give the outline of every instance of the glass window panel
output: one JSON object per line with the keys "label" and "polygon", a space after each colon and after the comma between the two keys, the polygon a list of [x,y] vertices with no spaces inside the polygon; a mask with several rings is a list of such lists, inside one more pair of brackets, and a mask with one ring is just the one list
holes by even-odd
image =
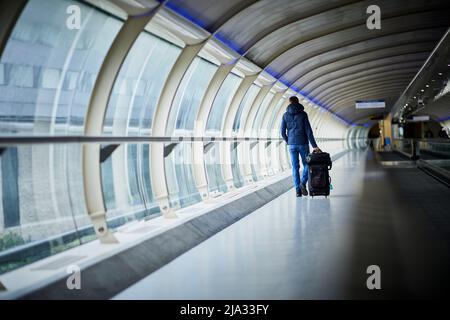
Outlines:
{"label": "glass window panel", "polygon": [[242,80],[243,79],[231,73],[226,77],[226,78],[220,88],[214,100],[207,122],[206,129],[212,131],[220,131],[222,127],[223,116],[225,112],[228,108],[235,93],[238,87]]}
{"label": "glass window panel", "polygon": [[232,166],[233,182],[236,188],[241,188],[244,184],[244,179],[241,173],[239,165],[238,152],[238,148],[237,147],[239,143],[235,142],[231,144],[231,162]]}
{"label": "glass window panel", "polygon": [[286,100],[285,98],[281,98],[275,107],[270,117],[267,128],[268,132],[273,129],[275,120],[278,113],[285,102]]}
{"label": "glass window panel", "polygon": [[259,107],[255,118],[251,129],[260,130],[261,124],[269,106],[274,96],[273,92],[269,92],[265,97],[263,101]]}
{"label": "glass window panel", "polygon": [[17,65],[11,65],[10,68],[10,80],[9,85],[16,87],[23,88],[33,88],[34,86],[34,78],[33,67],[29,66]]}
{"label": "glass window panel", "polygon": [[43,69],[42,82],[42,87],[45,89],[56,89],[58,85],[59,81],[60,74],[58,69],[45,69],[44,71]]}
{"label": "glass window panel", "polygon": [[119,146],[106,161],[101,164],[102,184],[107,213],[108,225],[113,229],[133,220],[145,218],[160,212],[159,206],[153,195],[150,180],[150,149],[148,144],[125,144]]}
{"label": "glass window panel", "polygon": [[182,142],[173,149],[170,155],[165,158],[166,176],[169,192],[170,206],[174,208],[182,208],[201,201],[200,195],[196,187],[193,172],[192,165],[193,145],[189,142]]}
{"label": "glass window panel", "polygon": [[[0,134],[81,134],[83,127],[84,119],[95,80],[104,58],[121,26],[122,22],[92,7],[76,1],[64,0],[29,0],[15,26],[1,58],[1,63],[4,64],[5,85],[0,87]],[[83,19],[81,30],[71,30],[66,27],[67,7],[75,3],[80,8]]]}
{"label": "glass window panel", "polygon": [[68,145],[44,145],[9,147],[5,149],[0,158],[0,195],[2,199],[0,206],[0,274],[17,268],[91,240],[95,237],[85,205],[82,176],[81,172],[82,168],[81,162],[82,146],[74,144]]}
{"label": "glass window panel", "polygon": [[[104,58],[121,26],[122,22],[80,2],[64,0],[29,0],[15,26],[1,58],[3,84],[0,88],[0,135],[65,134],[82,134],[85,114],[95,80]],[[0,274],[96,238],[85,205],[82,173],[82,146],[75,144],[64,145],[59,144],[6,147],[0,158],[1,200],[0,211]],[[67,16],[66,9],[71,4],[78,5],[84,18],[82,28],[78,30],[69,30],[65,25]]]}
{"label": "glass window panel", "polygon": [[144,202],[138,183],[139,183],[138,168],[138,161],[140,160],[138,156],[138,145],[134,144],[129,144],[127,147],[127,158],[128,180],[130,195],[130,205],[138,205]]}
{"label": "glass window panel", "polygon": [[143,31],[139,36],[126,58],[114,86],[112,94],[109,101],[103,129],[104,134],[123,135],[149,135],[152,123],[153,115],[162,89],[167,77],[177,58],[181,50],[180,48]]}
{"label": "glass window panel", "polygon": [[[233,132],[237,133],[245,123],[248,115],[253,104],[261,88],[255,84],[252,84],[244,96],[237,110],[233,125]],[[238,143],[236,143],[231,146],[231,156],[233,179],[234,185],[238,188],[243,186],[245,184],[245,180],[242,175],[239,163],[238,151],[237,147]]]}
{"label": "glass window panel", "polygon": [[68,71],[64,80],[63,89],[64,90],[72,91],[76,89],[79,74],[78,72]]}
{"label": "glass window panel", "polygon": [[[283,98],[277,103],[270,117],[270,119],[268,123],[267,130],[268,137],[278,137],[279,135],[279,130],[275,128],[274,127],[276,117],[281,108],[287,99]],[[272,157],[273,157],[277,156],[273,154],[275,149],[276,141],[274,141],[267,147],[266,148],[266,154],[268,173],[270,175],[274,174]]]}
{"label": "glass window panel", "polygon": [[175,129],[187,131],[193,131],[195,122],[200,105],[207,88],[215,73],[218,67],[215,65],[201,58],[196,57],[188,69],[181,82],[174,100],[173,102],[166,133],[170,135],[174,134]]}
{"label": "glass window panel", "polygon": [[258,86],[254,84],[253,83],[247,91],[238,108],[234,121],[233,126],[233,130],[234,132],[238,132],[242,123],[244,123],[250,108],[254,101],[261,88]]}
{"label": "glass window panel", "polygon": [[[253,122],[252,129],[255,130],[253,134],[259,134],[260,126],[261,128],[261,123],[274,96],[273,92],[269,92],[265,97],[262,102],[257,111],[256,117]],[[260,173],[259,156],[259,143],[250,150],[252,175],[255,182],[261,179]]]}
{"label": "glass window panel", "polygon": [[227,187],[222,175],[221,161],[219,152],[220,148],[220,144],[224,142],[215,142],[211,148],[205,155],[205,162],[206,170],[208,181],[208,188],[210,193],[224,193],[227,191]]}
{"label": "glass window panel", "polygon": [[2,229],[5,228],[20,226],[20,215],[18,181],[18,163],[17,148],[13,147],[5,150],[1,157],[2,185],[2,202],[3,222]]}
{"label": "glass window panel", "polygon": [[[222,128],[222,125],[225,112],[228,109],[232,99],[242,80],[243,79],[231,73],[230,73],[223,82],[213,102],[208,119],[206,129],[215,135],[219,133]],[[222,175],[221,161],[219,144],[215,143],[205,155],[205,162],[208,184],[208,188],[211,193],[223,193],[227,191],[226,185]]]}
{"label": "glass window panel", "polygon": [[0,85],[4,85],[5,83],[5,77],[4,64],[0,63]]}
{"label": "glass window panel", "polygon": [[139,175],[140,183],[143,187],[141,189],[143,193],[144,203],[148,211],[149,209],[151,213],[160,211],[157,203],[153,196],[150,177],[150,146],[146,144],[144,145],[138,145],[138,151],[142,154],[137,158],[140,159],[139,168]]}
{"label": "glass window panel", "polygon": [[273,175],[274,171],[273,172],[274,166],[275,164],[273,163],[272,158],[273,147],[277,142],[275,141],[271,141],[273,142],[266,142],[264,147],[265,149],[264,151],[266,159],[266,164],[267,172],[268,176]]}
{"label": "glass window panel", "polygon": [[[107,135],[111,134],[119,136],[128,135],[150,135],[153,117],[165,81],[179,54],[181,49],[144,31],[139,36],[126,58],[120,70],[109,100],[103,128],[103,133]],[[106,162],[102,164],[102,176],[108,214],[108,223],[113,229],[129,221],[142,218],[159,212],[158,205],[153,197],[149,170],[151,157],[149,145],[143,144],[131,144],[124,146],[120,146]]]}
{"label": "glass window panel", "polygon": [[260,171],[259,158],[259,152],[260,144],[265,142],[257,142],[250,150],[251,164],[252,176],[254,181],[257,181],[261,179]]}
{"label": "glass window panel", "polygon": [[112,210],[116,207],[114,193],[114,187],[112,169],[112,157],[109,157],[108,159],[101,164],[102,182],[102,187],[104,199],[105,204],[108,211]]}
{"label": "glass window panel", "polygon": [[[188,69],[181,82],[174,99],[166,131],[166,135],[187,135],[192,134],[198,110],[206,90],[217,68],[217,66],[201,58],[196,57]],[[165,158],[166,177],[169,191],[169,197],[171,206],[175,208],[184,207],[194,203],[199,202],[201,198],[196,187],[193,175],[193,156],[191,143],[180,143],[174,149],[169,156]]]}

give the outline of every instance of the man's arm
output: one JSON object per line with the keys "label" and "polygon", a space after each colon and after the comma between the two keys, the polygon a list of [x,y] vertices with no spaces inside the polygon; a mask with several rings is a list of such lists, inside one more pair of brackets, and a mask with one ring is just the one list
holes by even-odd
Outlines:
{"label": "man's arm", "polygon": [[307,114],[305,117],[305,126],[308,139],[314,149],[318,149],[318,147],[315,140],[311,126]]}
{"label": "man's arm", "polygon": [[280,129],[282,138],[284,139],[287,144],[288,142],[288,138],[286,132],[286,123],[283,115],[281,122],[281,124]]}

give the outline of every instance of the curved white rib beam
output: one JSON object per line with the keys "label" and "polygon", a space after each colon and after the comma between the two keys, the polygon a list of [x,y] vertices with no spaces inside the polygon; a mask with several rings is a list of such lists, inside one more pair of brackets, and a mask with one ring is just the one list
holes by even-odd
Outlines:
{"label": "curved white rib beam", "polygon": [[[175,95],[182,80],[184,75],[192,62],[203,47],[204,42],[198,44],[186,46],[177,59],[168,76],[164,85],[154,114],[152,126],[152,136],[165,136],[169,117]],[[164,217],[169,218],[176,218],[177,216],[170,207],[169,202],[169,195],[167,185],[166,173],[164,159],[164,143],[151,143],[150,150],[152,156],[150,166],[150,175],[155,199],[157,200]]]}
{"label": "curved white rib beam", "polygon": [[[245,95],[253,83],[257,78],[258,74],[245,77],[238,88],[231,102],[230,107],[226,110],[225,115],[225,119],[223,123],[222,132],[222,136],[232,136],[232,129],[235,118],[240,105]],[[233,142],[227,141],[221,144],[222,172],[224,180],[229,190],[234,188],[232,168],[231,153],[231,147]]]}
{"label": "curved white rib beam", "polygon": [[[249,113],[247,117],[244,125],[241,125],[241,129],[239,130],[238,137],[244,137],[249,136],[252,132],[252,126],[258,110],[267,94],[271,91],[272,85],[265,85],[260,91],[254,101],[250,109]],[[243,168],[244,181],[248,183],[253,182],[251,163],[252,159],[251,154],[251,143],[246,141],[240,143],[238,147],[238,152],[241,156],[240,160],[241,168]]]}
{"label": "curved white rib beam", "polygon": [[[273,125],[269,133],[272,138],[277,138],[281,137],[279,128],[279,124],[284,113],[286,109],[289,104],[289,97],[286,97],[284,102],[276,114],[274,118]],[[284,144],[283,140],[280,144],[277,140],[277,142],[273,142],[270,146],[271,157],[272,161],[274,174],[284,170],[283,169],[280,159],[280,145]]]}
{"label": "curved white rib beam", "polygon": [[[262,121],[259,128],[256,128],[259,137],[265,137],[270,138],[270,133],[267,129],[269,122],[278,103],[279,103],[287,89],[282,91],[275,94],[270,104],[265,113]],[[268,167],[269,162],[267,156],[267,148],[269,148],[272,143],[266,147],[266,142],[260,142],[258,146],[258,157],[260,172],[262,177],[265,178],[269,175],[268,172]]]}
{"label": "curved white rib beam", "polygon": [[[86,114],[84,132],[85,136],[94,136],[101,135],[103,126],[103,122],[109,98],[121,66],[134,42],[153,16],[154,16],[160,7],[150,12],[146,15],[138,17],[129,17],[117,35],[104,60],[97,77]],[[100,146],[95,144],[88,144],[83,146],[82,156],[84,189],[87,209],[97,235],[102,243],[113,243],[117,241],[113,235],[108,229],[106,222],[106,212],[103,195],[101,177],[100,161],[99,160]]]}
{"label": "curved white rib beam", "polygon": [[[197,114],[194,130],[196,136],[201,136],[205,134],[208,118],[214,101],[220,88],[228,75],[234,67],[234,63],[220,65],[210,83],[203,98]],[[201,196],[203,201],[207,201],[209,198],[209,194],[205,163],[204,158],[204,143],[201,141],[197,141],[193,143],[194,163],[193,167],[194,175],[197,188]]]}

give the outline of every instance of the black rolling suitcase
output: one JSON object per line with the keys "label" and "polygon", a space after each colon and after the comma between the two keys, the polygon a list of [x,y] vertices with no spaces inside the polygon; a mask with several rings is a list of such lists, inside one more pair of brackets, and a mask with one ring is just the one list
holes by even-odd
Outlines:
{"label": "black rolling suitcase", "polygon": [[321,152],[316,153],[312,153],[307,156],[307,162],[309,167],[308,174],[308,184],[309,194],[312,196],[322,195],[327,197],[330,193],[330,180],[329,171],[332,167],[332,162],[329,153]]}

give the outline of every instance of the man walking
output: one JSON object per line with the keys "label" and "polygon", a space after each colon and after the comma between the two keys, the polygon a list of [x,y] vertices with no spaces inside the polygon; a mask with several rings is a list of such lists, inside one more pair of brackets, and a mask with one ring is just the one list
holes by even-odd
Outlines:
{"label": "man walking", "polygon": [[[282,119],[281,126],[281,135],[288,145],[292,164],[294,184],[295,185],[297,197],[305,196],[309,195],[306,186],[308,178],[308,166],[306,162],[306,158],[309,153],[309,144],[310,142],[315,152],[321,152],[316,143],[308,117],[303,107],[296,96],[293,96],[288,99],[290,103]],[[303,168],[302,175],[300,180],[299,170],[300,166],[299,161],[299,154],[302,160]]]}

